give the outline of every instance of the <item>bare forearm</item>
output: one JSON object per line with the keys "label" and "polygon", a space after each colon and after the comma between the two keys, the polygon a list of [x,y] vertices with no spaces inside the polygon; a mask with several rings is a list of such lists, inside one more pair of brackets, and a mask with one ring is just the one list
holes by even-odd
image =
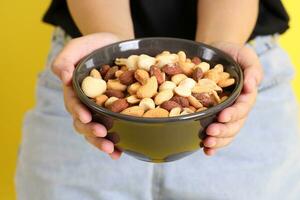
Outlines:
{"label": "bare forearm", "polygon": [[108,32],[114,34],[121,39],[129,39],[134,38],[134,34],[132,21],[130,13],[130,8],[128,0],[67,0],[68,6],[72,16],[76,24],[83,35],[100,32]]}
{"label": "bare forearm", "polygon": [[239,44],[243,44],[247,41],[253,30],[257,19],[258,13],[258,0],[198,0],[198,20],[197,25],[196,40],[201,42],[210,43],[219,41],[235,43]]}

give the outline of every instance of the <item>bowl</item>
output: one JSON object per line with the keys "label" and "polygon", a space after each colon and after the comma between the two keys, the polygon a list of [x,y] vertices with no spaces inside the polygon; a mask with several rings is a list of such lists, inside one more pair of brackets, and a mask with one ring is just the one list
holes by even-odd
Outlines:
{"label": "bowl", "polygon": [[[114,143],[116,148],[140,160],[157,163],[174,161],[184,157],[198,150],[202,147],[202,142],[206,135],[205,131],[208,125],[216,121],[216,117],[220,111],[233,104],[241,92],[243,83],[243,74],[239,65],[228,55],[220,50],[202,43],[184,39],[155,37],[153,38],[143,38],[119,42],[100,48],[83,58],[77,65],[73,75],[73,84],[74,90],[81,102],[91,111],[93,121],[103,124],[108,131],[106,138],[110,140]],[[227,89],[231,90],[231,95],[223,102],[206,110],[199,112],[175,117],[163,118],[146,118],[130,116],[112,112],[105,108],[99,106],[85,95],[81,88],[81,82],[89,73],[94,67],[98,69],[104,64],[113,64],[114,59],[120,57],[127,57],[134,54],[138,55],[143,54],[154,56],[165,50],[172,52],[184,51],[189,58],[196,56],[200,57],[202,61],[206,61],[212,65],[219,64],[223,64],[224,68],[235,80],[235,84]]]}

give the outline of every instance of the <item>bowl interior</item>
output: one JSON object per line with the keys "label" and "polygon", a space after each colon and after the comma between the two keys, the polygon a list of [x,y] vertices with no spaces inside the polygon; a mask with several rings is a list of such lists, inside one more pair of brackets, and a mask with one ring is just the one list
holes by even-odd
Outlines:
{"label": "bowl interior", "polygon": [[[144,122],[161,122],[161,120],[168,121],[185,120],[202,117],[216,113],[233,103],[240,93],[242,88],[243,76],[242,71],[238,64],[229,56],[223,52],[210,46],[200,43],[188,40],[173,38],[143,38],[116,43],[106,46],[95,51],[81,60],[78,64],[74,72],[73,79],[73,84],[75,91],[82,102],[92,109],[106,114],[112,117],[137,121],[141,120]],[[146,54],[152,56],[154,56],[166,50],[176,54],[179,51],[184,51],[189,59],[195,56],[200,57],[202,61],[205,61],[209,63],[213,66],[217,64],[222,64],[226,72],[230,73],[235,80],[236,81],[234,85],[226,89],[232,93],[227,100],[215,106],[200,112],[176,117],[164,118],[141,118],[114,113],[104,108],[99,106],[86,96],[84,94],[80,87],[83,79],[88,75],[92,68],[96,68],[99,69],[101,65],[106,64],[113,65],[114,58],[126,58],[131,55],[135,55]]]}

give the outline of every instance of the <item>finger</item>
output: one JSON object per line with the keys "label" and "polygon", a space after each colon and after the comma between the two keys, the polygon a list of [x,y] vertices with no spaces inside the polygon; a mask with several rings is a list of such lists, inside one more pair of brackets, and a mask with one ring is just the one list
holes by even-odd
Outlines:
{"label": "finger", "polygon": [[114,144],[110,141],[106,139],[102,138],[96,137],[85,136],[86,140],[90,143],[96,147],[100,150],[106,153],[110,154],[114,152]]}
{"label": "finger", "polygon": [[224,147],[228,145],[233,141],[234,137],[220,138],[218,138],[209,136],[203,141],[204,147],[211,148],[215,149],[218,148]]}
{"label": "finger", "polygon": [[203,150],[204,152],[207,156],[211,156],[215,155],[216,151],[217,150],[213,149],[205,147]]}
{"label": "finger", "polygon": [[115,149],[114,152],[113,152],[110,154],[109,154],[112,159],[115,160],[119,159],[122,153],[121,151]]}
{"label": "finger", "polygon": [[63,89],[65,106],[67,110],[74,118],[78,118],[82,123],[89,123],[92,119],[91,113],[88,110],[79,100],[74,91],[72,87],[73,86],[63,86]]}
{"label": "finger", "polygon": [[219,138],[234,137],[239,131],[242,127],[245,122],[246,118],[244,118],[242,119],[237,121],[224,124],[220,123],[214,123],[208,126],[206,130],[206,134],[210,136],[215,136],[213,137]]}
{"label": "finger", "polygon": [[262,79],[263,75],[263,69],[259,61],[259,59],[257,55],[254,51],[254,50],[248,47],[245,46],[239,50],[237,57],[237,61],[241,66],[244,70],[244,91],[247,92],[252,92],[258,86]]}
{"label": "finger", "polygon": [[223,111],[222,110],[218,116],[218,121],[224,123],[237,121],[246,117],[250,111],[254,104],[256,99],[257,93],[257,91],[256,90],[251,93],[243,94],[238,97],[235,103],[231,106],[227,108],[226,107]]}
{"label": "finger", "polygon": [[87,136],[94,137],[105,137],[107,134],[106,128],[102,125],[98,123],[92,122],[85,124],[81,122],[77,119],[74,119],[73,124],[73,125],[78,133],[83,134]]}
{"label": "finger", "polygon": [[52,64],[52,69],[55,74],[62,80],[65,85],[67,85],[71,83],[72,76],[75,66],[78,62],[81,59],[85,56],[98,48],[99,48],[119,40],[115,35],[107,33],[96,33],[71,40],[56,57]]}

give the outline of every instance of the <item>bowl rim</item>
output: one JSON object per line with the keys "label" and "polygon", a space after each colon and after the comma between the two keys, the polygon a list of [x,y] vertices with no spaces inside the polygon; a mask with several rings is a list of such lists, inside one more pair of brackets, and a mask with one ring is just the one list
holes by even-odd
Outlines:
{"label": "bowl rim", "polygon": [[[231,56],[219,49],[209,45],[191,40],[178,38],[168,37],[145,37],[143,38],[139,38],[121,41],[110,44],[97,49],[92,52],[84,57],[77,63],[75,68],[73,72],[72,82],[74,90],[77,96],[84,105],[90,108],[94,112],[103,114],[117,119],[139,123],[157,123],[178,122],[182,121],[191,120],[202,119],[208,117],[217,113],[233,104],[241,92],[243,87],[243,81],[244,79],[243,72],[240,66]],[[81,88],[77,78],[77,73],[81,67],[86,61],[90,59],[96,54],[106,48],[108,48],[128,42],[137,42],[143,40],[168,40],[179,41],[199,45],[214,51],[226,59],[237,69],[239,77],[239,81],[236,85],[229,97],[224,101],[215,106],[214,106],[202,111],[189,114],[172,117],[165,117],[151,118],[137,117],[114,112],[110,111],[110,110],[98,105],[84,94]]]}

